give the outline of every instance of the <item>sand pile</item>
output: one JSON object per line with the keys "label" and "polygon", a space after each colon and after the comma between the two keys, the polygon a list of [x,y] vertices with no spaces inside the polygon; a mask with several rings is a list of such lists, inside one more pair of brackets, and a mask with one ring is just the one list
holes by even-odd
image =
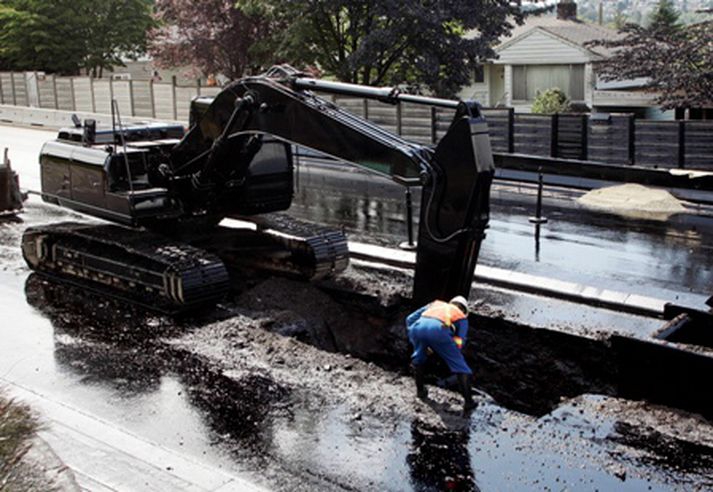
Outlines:
{"label": "sand pile", "polygon": [[672,215],[685,212],[686,210],[682,203],[670,193],[664,190],[649,188],[636,184],[624,184],[590,191],[578,199],[578,203],[589,209],[604,211],[628,217],[658,220],[666,220]]}

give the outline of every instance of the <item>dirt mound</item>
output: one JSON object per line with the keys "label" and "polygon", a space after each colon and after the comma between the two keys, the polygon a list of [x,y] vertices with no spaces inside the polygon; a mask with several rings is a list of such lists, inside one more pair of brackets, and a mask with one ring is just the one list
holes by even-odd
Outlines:
{"label": "dirt mound", "polygon": [[627,217],[657,220],[666,220],[672,215],[686,212],[685,208],[679,200],[665,190],[648,188],[637,184],[624,184],[590,191],[578,199],[578,203],[589,209],[604,211]]}

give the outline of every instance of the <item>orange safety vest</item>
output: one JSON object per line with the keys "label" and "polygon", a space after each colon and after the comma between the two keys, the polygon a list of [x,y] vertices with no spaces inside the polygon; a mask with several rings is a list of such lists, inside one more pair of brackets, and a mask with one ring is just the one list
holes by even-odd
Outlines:
{"label": "orange safety vest", "polygon": [[[455,330],[454,323],[458,321],[467,318],[460,309],[453,305],[443,301],[437,300],[432,302],[421,316],[439,320],[443,323],[444,328],[449,328],[453,333]],[[463,343],[462,339],[454,334],[454,340],[458,348],[462,348]]]}

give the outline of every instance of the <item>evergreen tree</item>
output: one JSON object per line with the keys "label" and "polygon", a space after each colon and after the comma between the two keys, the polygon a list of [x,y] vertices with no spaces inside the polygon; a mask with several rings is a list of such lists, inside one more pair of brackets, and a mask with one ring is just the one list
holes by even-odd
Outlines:
{"label": "evergreen tree", "polygon": [[669,32],[680,28],[679,20],[680,16],[680,12],[675,7],[672,0],[659,0],[655,8],[649,16],[648,23],[648,29],[653,32]]}

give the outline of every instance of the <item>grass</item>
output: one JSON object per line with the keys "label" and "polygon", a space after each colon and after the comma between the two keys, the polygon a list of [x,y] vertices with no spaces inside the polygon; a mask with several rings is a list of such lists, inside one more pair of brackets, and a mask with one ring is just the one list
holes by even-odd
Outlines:
{"label": "grass", "polygon": [[23,458],[31,446],[31,441],[39,427],[37,419],[28,407],[6,397],[0,392],[0,492],[33,490],[38,477],[34,476],[30,467],[23,463]]}

